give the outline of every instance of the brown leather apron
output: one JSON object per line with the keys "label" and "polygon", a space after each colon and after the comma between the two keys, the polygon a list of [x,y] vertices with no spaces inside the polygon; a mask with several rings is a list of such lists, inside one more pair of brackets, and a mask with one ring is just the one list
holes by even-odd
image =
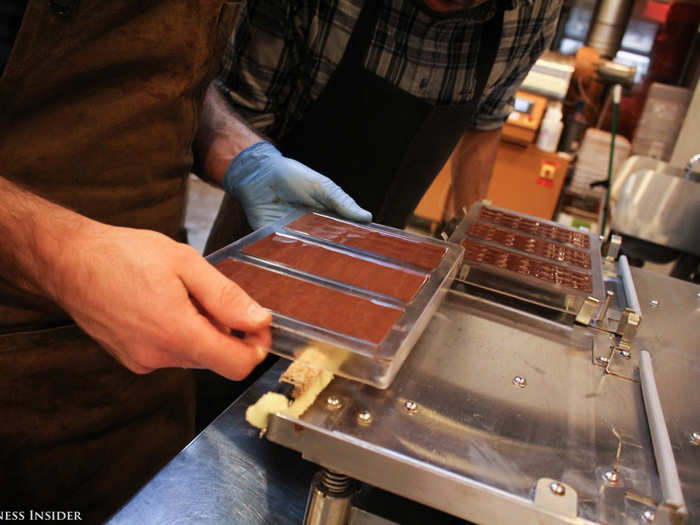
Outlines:
{"label": "brown leather apron", "polygon": [[[192,164],[191,146],[205,88],[214,76],[239,3],[219,0],[124,0],[119,2],[30,0],[11,57],[0,80],[0,174],[51,200],[105,223],[156,230],[175,238],[182,225],[186,178]],[[193,385],[190,373],[182,370],[165,370],[142,376],[130,373],[92,341],[53,303],[26,294],[0,279],[0,509],[80,509],[90,521],[102,519],[189,441],[193,431]]]}

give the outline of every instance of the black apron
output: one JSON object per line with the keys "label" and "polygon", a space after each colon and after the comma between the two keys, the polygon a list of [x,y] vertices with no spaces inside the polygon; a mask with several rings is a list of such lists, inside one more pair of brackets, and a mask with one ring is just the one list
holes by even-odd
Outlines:
{"label": "black apron", "polygon": [[[472,98],[466,104],[434,105],[404,91],[365,69],[363,63],[371,44],[381,1],[366,1],[363,7],[341,61],[319,97],[307,114],[279,141],[278,146],[284,155],[296,159],[330,178],[363,207],[371,211],[375,222],[402,228],[455,147],[465,129],[474,119],[500,44],[504,12],[499,7],[494,16],[483,23],[480,29],[482,33],[476,70],[476,84]],[[210,253],[250,232],[241,207],[232,198],[225,196],[209,238],[205,252]]]}
{"label": "black apron", "polygon": [[433,105],[396,87],[363,67],[376,25],[381,1],[366,1],[357,21],[343,58],[320,96],[311,109],[281,141],[279,147],[284,154],[301,162],[332,179],[361,206],[372,211],[374,222],[402,228],[448,158],[466,127],[474,118],[500,43],[503,15],[501,10],[483,25],[477,66],[476,87],[469,103],[454,105]]}

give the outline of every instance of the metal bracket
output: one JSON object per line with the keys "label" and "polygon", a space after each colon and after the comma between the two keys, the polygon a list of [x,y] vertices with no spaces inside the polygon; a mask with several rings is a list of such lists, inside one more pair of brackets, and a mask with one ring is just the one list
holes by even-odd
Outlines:
{"label": "metal bracket", "polygon": [[625,350],[629,350],[631,346],[631,342],[635,335],[641,321],[640,315],[634,310],[626,307],[622,314],[619,322],[616,328],[615,333],[621,336],[619,347]]}
{"label": "metal bracket", "polygon": [[586,326],[590,325],[596,311],[600,302],[599,300],[593,297],[589,296],[584,301],[576,317],[576,322]]}
{"label": "metal bracket", "polygon": [[619,235],[613,234],[610,239],[605,256],[606,260],[610,261],[614,261],[618,257],[621,247],[622,239]]}
{"label": "metal bracket", "polygon": [[540,507],[562,516],[573,518],[577,518],[578,506],[578,499],[576,491],[569,485],[554,479],[548,478],[540,478],[536,485],[534,502],[536,506]]}

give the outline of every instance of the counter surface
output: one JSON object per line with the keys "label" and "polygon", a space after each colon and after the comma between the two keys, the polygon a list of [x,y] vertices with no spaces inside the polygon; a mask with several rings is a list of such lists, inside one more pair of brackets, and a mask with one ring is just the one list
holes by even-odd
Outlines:
{"label": "counter surface", "polygon": [[[173,523],[184,522],[272,524],[301,523],[310,479],[318,467],[301,459],[299,452],[311,460],[400,495],[477,522],[511,522],[516,514],[522,523],[535,516],[551,523],[576,522],[576,517],[554,510],[536,487],[545,477],[560,481],[577,493],[579,521],[636,522],[662,498],[637,373],[639,350],[651,352],[655,375],[691,521],[700,518],[700,447],[689,442],[692,432],[700,432],[699,346],[700,286],[635,269],[633,275],[644,317],[632,347],[630,360],[616,359],[610,370],[618,375],[605,375],[595,359],[609,350],[608,334],[539,318],[460,293],[449,293],[390,388],[384,391],[336,378],[299,421],[274,415],[265,440],[242,420],[245,408],[273,386],[285,365],[281,363],[268,372],[174,459],[113,518],[111,523]],[[611,486],[603,477],[613,466],[618,445],[616,434],[621,437],[620,484]],[[331,392],[342,398],[343,408],[333,411],[324,402]],[[368,409],[374,417],[369,425],[359,423],[356,413]],[[418,409],[407,411],[405,401],[414,401]],[[515,377],[525,378],[525,388],[518,386]]]}

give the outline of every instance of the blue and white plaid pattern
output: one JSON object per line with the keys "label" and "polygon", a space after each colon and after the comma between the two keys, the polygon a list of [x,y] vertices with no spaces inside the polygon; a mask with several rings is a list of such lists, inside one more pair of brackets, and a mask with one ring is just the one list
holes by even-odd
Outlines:
{"label": "blue and white plaid pattern", "polygon": [[[515,92],[531,67],[553,39],[561,6],[561,0],[493,0],[449,18],[437,18],[418,7],[414,0],[371,0],[381,2],[378,21],[364,67],[403,90],[433,104],[459,104],[470,100],[476,84],[475,71],[484,20],[488,18],[498,9],[505,10],[500,46],[474,122],[464,124],[486,130],[500,127],[511,112]],[[235,108],[259,130],[278,140],[298,122],[319,96],[342,56],[364,0],[248,0],[228,47],[219,79]]]}

